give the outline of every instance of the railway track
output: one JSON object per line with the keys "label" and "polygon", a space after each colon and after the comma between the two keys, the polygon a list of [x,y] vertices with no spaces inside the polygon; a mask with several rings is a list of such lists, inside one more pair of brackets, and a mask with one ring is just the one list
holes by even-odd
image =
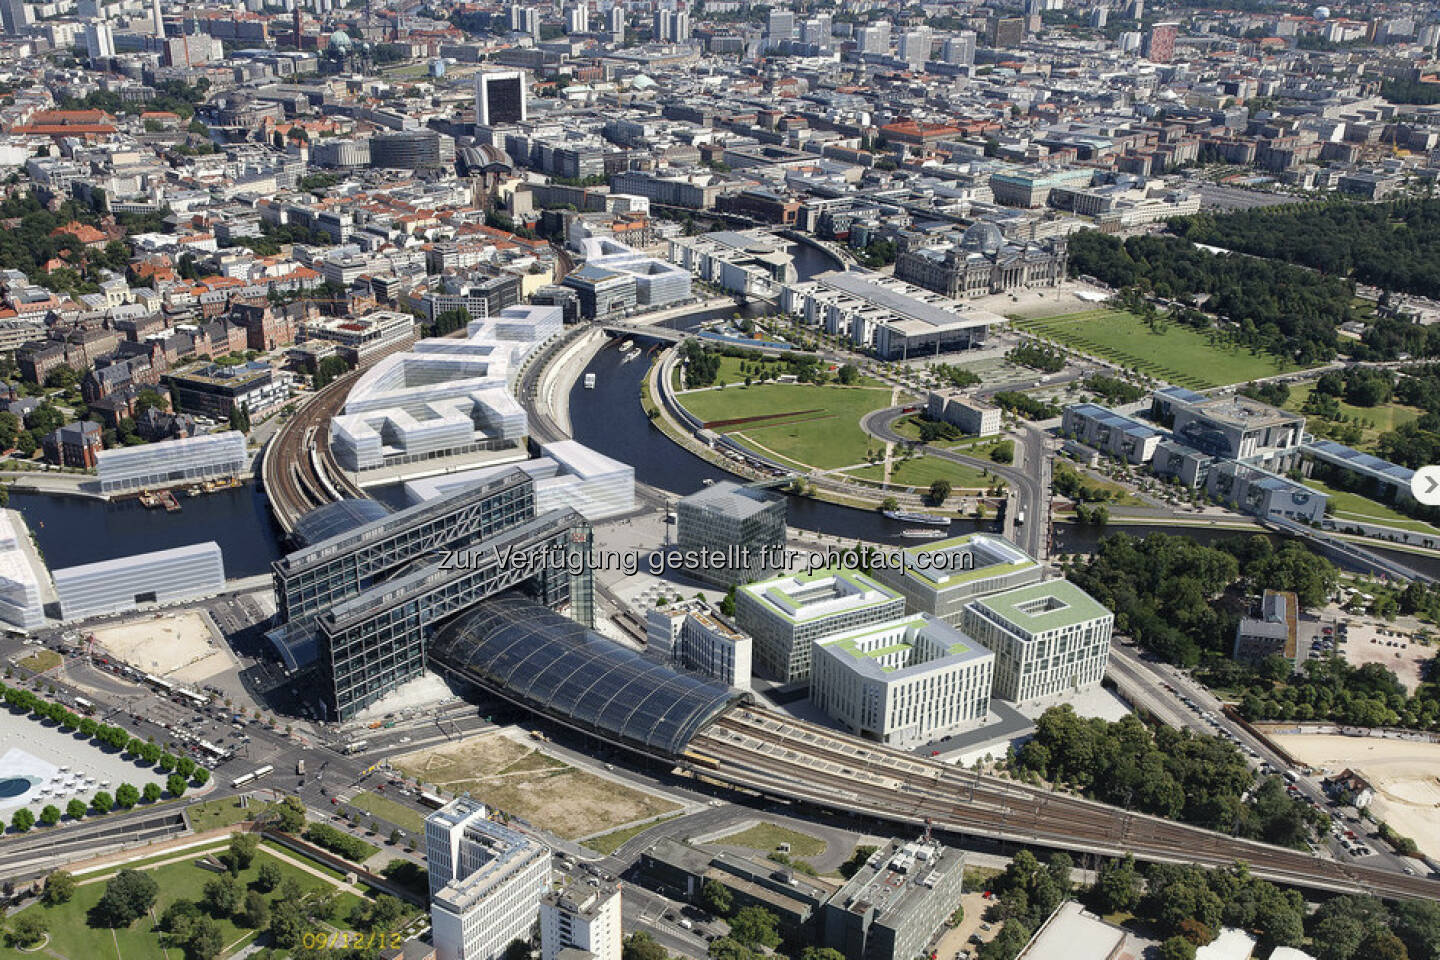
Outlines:
{"label": "railway track", "polygon": [[1081,852],[1119,855],[1132,851],[1138,859],[1220,866],[1243,860],[1255,876],[1317,890],[1372,893],[1387,896],[1440,899],[1440,883],[1428,879],[1350,865],[1037,788],[975,773],[845,736],[760,709],[743,707],[716,720],[690,743],[692,765],[705,776],[778,797],[865,814],[892,821]]}

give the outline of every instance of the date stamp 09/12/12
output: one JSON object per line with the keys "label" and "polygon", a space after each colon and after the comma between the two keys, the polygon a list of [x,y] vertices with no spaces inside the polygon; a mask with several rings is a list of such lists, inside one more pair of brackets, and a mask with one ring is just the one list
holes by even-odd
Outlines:
{"label": "date stamp 09/12/12", "polygon": [[366,932],[306,931],[301,938],[301,946],[306,949],[399,949],[403,944],[404,936],[397,932]]}

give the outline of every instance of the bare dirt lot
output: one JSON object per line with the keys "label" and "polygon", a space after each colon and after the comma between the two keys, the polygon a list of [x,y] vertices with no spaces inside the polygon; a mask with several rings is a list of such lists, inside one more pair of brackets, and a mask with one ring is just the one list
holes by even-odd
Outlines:
{"label": "bare dirt lot", "polygon": [[183,682],[202,681],[230,666],[230,661],[218,648],[208,619],[198,612],[191,611],[178,614],[148,617],[99,628],[94,631],[96,644],[126,663],[142,671],[164,677],[174,674]]}
{"label": "bare dirt lot", "polygon": [[1423,665],[1435,656],[1435,647],[1421,644],[1405,633],[1388,628],[1380,628],[1352,621],[1348,628],[1347,641],[1344,645],[1345,660],[1352,666],[1359,667],[1369,663],[1378,663],[1392,671],[1409,692],[1413,693],[1421,681]]}
{"label": "bare dirt lot", "polygon": [[484,803],[566,838],[579,838],[679,809],[677,804],[608,779],[575,768],[503,733],[494,732],[415,752],[392,760],[392,764],[408,775],[455,792],[466,791]]}
{"label": "bare dirt lot", "polygon": [[1350,737],[1339,735],[1284,734],[1271,737],[1300,761],[1335,774],[1347,768],[1358,771],[1371,782],[1377,793],[1371,806],[1374,816],[1385,821],[1401,834],[1412,837],[1423,852],[1433,857],[1440,857],[1440,744],[1369,737]]}

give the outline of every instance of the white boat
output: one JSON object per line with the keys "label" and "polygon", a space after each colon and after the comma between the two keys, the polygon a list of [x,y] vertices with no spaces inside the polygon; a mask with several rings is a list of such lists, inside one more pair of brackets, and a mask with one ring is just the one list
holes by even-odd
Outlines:
{"label": "white boat", "polygon": [[905,538],[916,539],[933,539],[946,537],[948,535],[947,531],[930,528],[911,528],[902,531],[901,536]]}
{"label": "white boat", "polygon": [[596,384],[596,373],[586,373],[584,377],[584,389],[594,389]]}
{"label": "white boat", "polygon": [[887,510],[882,513],[887,518],[901,522],[922,524],[930,526],[946,527],[950,526],[950,518],[941,516],[919,513],[915,513],[896,510]]}

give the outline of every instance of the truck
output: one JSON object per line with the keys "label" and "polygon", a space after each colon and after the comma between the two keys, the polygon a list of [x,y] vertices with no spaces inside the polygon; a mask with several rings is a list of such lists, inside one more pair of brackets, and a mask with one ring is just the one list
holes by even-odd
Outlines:
{"label": "truck", "polygon": [[304,776],[306,766],[304,758],[297,760],[296,767],[296,774],[300,776]]}

